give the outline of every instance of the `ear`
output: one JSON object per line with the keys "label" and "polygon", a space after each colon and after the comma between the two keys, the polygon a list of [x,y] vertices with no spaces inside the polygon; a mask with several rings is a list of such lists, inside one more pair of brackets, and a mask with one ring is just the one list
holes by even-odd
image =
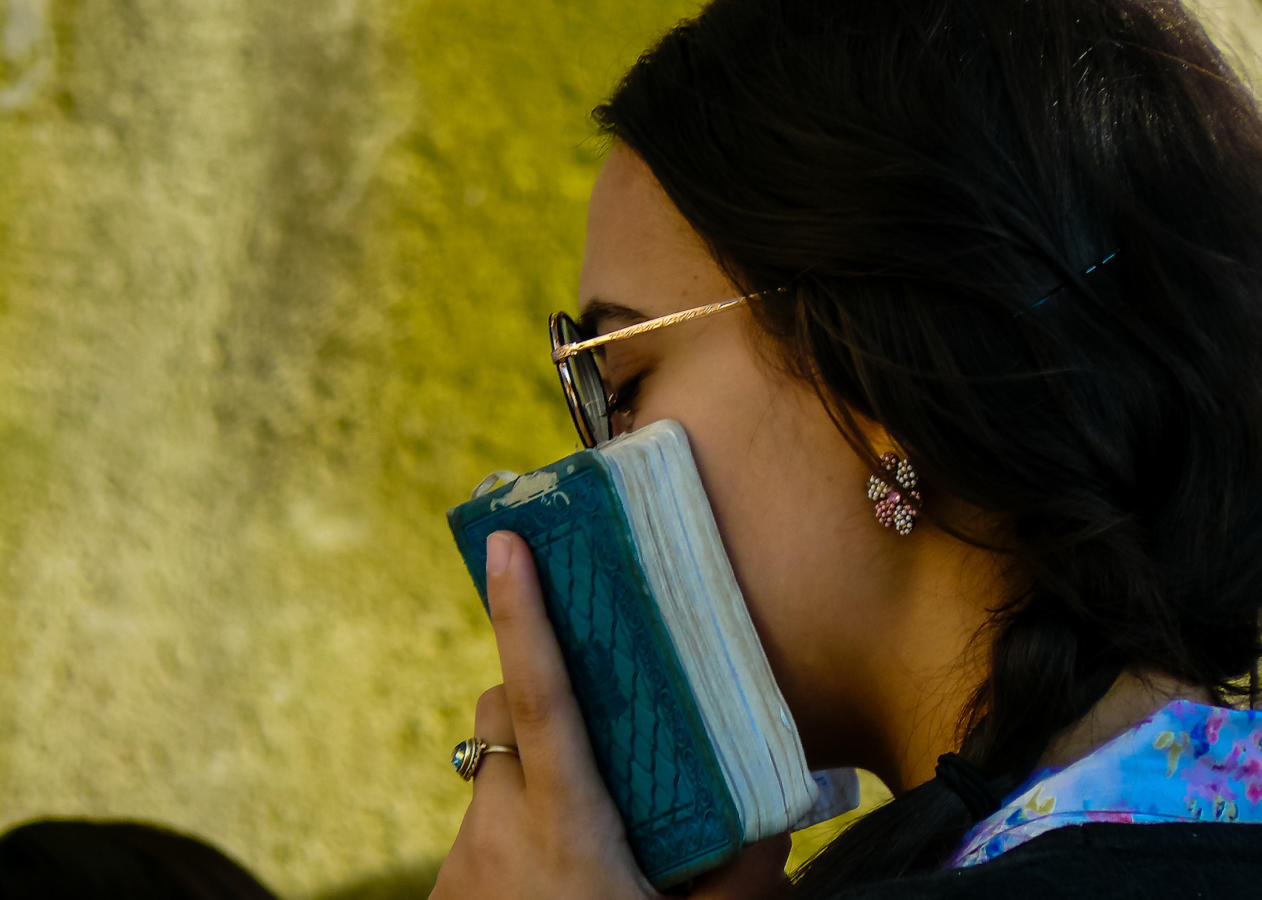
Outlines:
{"label": "ear", "polygon": [[821,399],[838,429],[860,458],[867,462],[872,474],[879,475],[886,470],[882,460],[888,454],[893,454],[902,460],[909,457],[899,443],[883,425],[844,404],[837,403],[830,398],[821,395]]}

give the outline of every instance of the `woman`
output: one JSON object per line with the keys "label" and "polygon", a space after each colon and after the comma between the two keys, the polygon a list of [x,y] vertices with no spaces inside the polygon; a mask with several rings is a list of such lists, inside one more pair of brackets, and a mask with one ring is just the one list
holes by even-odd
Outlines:
{"label": "woman", "polygon": [[[878,773],[896,797],[837,840],[789,891],[804,896],[939,897],[1017,893],[1087,896],[1211,890],[1224,897],[1256,888],[1262,867],[1262,722],[1252,714],[1262,580],[1262,127],[1251,97],[1180,4],[1166,0],[717,0],[640,59],[596,117],[614,144],[592,194],[580,293],[585,325],[598,333],[740,295],[744,302],[604,346],[602,368],[614,432],[669,416],[686,426],[733,565],[813,766],[858,765]],[[503,533],[488,543],[491,605],[505,681],[478,704],[477,734],[520,750],[483,761],[462,829],[434,896],[640,896],[652,893],[631,858],[598,777],[542,612],[527,548]],[[780,890],[785,842],[767,842],[695,887],[694,897],[766,896]]]}

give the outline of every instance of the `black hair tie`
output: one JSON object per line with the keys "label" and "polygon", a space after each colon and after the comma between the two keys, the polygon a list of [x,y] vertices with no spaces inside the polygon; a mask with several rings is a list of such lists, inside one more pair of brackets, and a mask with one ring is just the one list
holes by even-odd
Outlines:
{"label": "black hair tie", "polygon": [[937,778],[961,799],[975,822],[982,820],[999,808],[1000,798],[996,797],[983,773],[956,753],[946,753],[939,757],[935,772]]}

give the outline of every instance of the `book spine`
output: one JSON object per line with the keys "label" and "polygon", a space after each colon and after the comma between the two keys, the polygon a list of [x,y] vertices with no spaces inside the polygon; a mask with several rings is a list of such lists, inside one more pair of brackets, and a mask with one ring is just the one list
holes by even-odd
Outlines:
{"label": "book spine", "polygon": [[587,450],[490,494],[449,511],[449,522],[485,605],[485,539],[498,529],[518,532],[532,548],[547,609],[588,731],[600,773],[623,817],[631,847],[647,877],[659,888],[671,886],[722,863],[740,848],[742,827],[674,646],[646,584],[629,524],[600,454]]}

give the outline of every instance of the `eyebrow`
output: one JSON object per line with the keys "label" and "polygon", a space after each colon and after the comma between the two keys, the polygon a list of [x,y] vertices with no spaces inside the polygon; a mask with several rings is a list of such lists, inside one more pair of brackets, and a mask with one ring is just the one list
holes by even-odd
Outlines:
{"label": "eyebrow", "polygon": [[581,335],[593,338],[599,334],[598,327],[612,320],[628,325],[647,320],[649,316],[639,310],[620,304],[596,298],[592,298],[578,320],[577,324]]}

